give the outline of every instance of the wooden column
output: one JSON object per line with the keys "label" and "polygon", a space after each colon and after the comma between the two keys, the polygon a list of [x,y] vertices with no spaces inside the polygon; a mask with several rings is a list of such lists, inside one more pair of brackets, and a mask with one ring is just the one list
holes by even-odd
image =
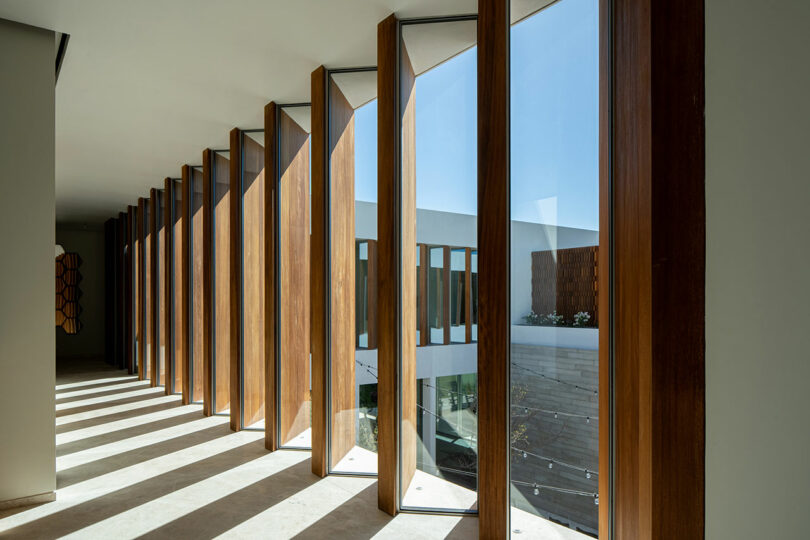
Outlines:
{"label": "wooden column", "polygon": [[311,118],[312,172],[311,176],[312,192],[311,261],[310,288],[311,302],[312,406],[312,473],[323,478],[327,473],[326,421],[327,371],[328,329],[328,300],[326,294],[328,286],[328,260],[326,237],[328,230],[326,218],[328,195],[326,180],[326,149],[327,145],[326,118],[326,70],[322,65],[311,74],[311,95],[312,103]]}
{"label": "wooden column", "polygon": [[164,368],[165,372],[164,381],[166,395],[170,395],[172,391],[174,347],[172,345],[172,302],[173,294],[172,279],[173,273],[172,254],[173,228],[172,210],[174,202],[173,181],[169,178],[165,178],[163,194],[164,202],[163,222],[164,236],[163,248],[164,254],[163,277],[164,287],[162,301],[164,308],[162,312],[163,316],[161,324],[165,329]]}
{"label": "wooden column", "polygon": [[478,242],[479,266],[478,397],[478,462],[478,488],[479,534],[481,538],[503,538],[509,536],[509,394],[510,316],[509,263],[510,258],[509,141],[509,0],[481,0],[478,7],[477,125],[478,185]]}
{"label": "wooden column", "polygon": [[355,212],[354,181],[354,110],[337,85],[330,78],[327,114],[329,118],[328,192],[329,216],[328,230],[329,238],[328,260],[330,265],[327,292],[330,309],[330,350],[328,366],[330,370],[331,389],[329,394],[331,399],[329,420],[331,427],[330,468],[336,466],[354,446],[356,438],[355,429],[355,326],[356,322],[355,287]]}
{"label": "wooden column", "polygon": [[[378,507],[391,515],[398,513],[400,494],[409,484],[415,471],[416,459],[416,374],[415,370],[416,334],[416,229],[414,148],[415,136],[413,91],[414,75],[405,50],[401,67],[398,51],[399,33],[397,18],[392,15],[378,24],[378,261],[378,478]],[[401,175],[398,157],[401,148],[403,154]]]}
{"label": "wooden column", "polygon": [[[181,303],[174,308],[180,312],[181,324],[176,330],[179,334],[182,345],[182,357],[176,360],[182,360],[182,402],[187,405],[191,400],[191,385],[189,365],[190,361],[189,349],[190,343],[190,307],[189,303],[190,287],[190,260],[189,256],[190,236],[190,210],[191,188],[191,169],[190,165],[184,165],[182,169],[181,192],[181,237],[179,242],[181,250],[179,261],[180,265],[180,283],[175,285],[180,287]],[[175,236],[175,245],[177,246],[179,240]]]}
{"label": "wooden column", "polygon": [[274,299],[279,304],[276,311],[278,315],[279,387],[280,445],[287,444],[298,435],[310,427],[311,405],[310,390],[310,344],[308,339],[300,339],[300,335],[310,336],[310,216],[309,211],[310,151],[309,133],[281,108],[277,113],[278,154],[276,193],[278,198],[277,215],[278,252],[276,257],[278,277]]}
{"label": "wooden column", "polygon": [[230,213],[229,217],[230,239],[230,278],[229,299],[230,325],[229,339],[230,343],[230,426],[233,431],[241,430],[241,401],[240,368],[241,346],[240,334],[241,294],[241,147],[241,132],[237,127],[230,131]]}
{"label": "wooden column", "polygon": [[138,201],[135,249],[137,275],[137,280],[135,296],[136,308],[136,331],[138,374],[140,380],[145,379],[145,308],[144,304],[145,296],[144,292],[145,284],[145,273],[143,252],[145,241],[145,199],[140,197]]}
{"label": "wooden column", "polygon": [[212,394],[213,375],[212,364],[212,336],[213,332],[212,318],[212,226],[213,208],[212,204],[213,178],[212,170],[214,162],[214,152],[207,148],[202,155],[203,170],[202,179],[203,204],[202,213],[202,251],[201,255],[202,271],[202,297],[198,300],[202,311],[201,323],[203,332],[203,348],[201,352],[203,365],[203,414],[210,417],[213,413]]}
{"label": "wooden column", "polygon": [[[600,256],[600,361],[600,409],[609,411],[609,333],[613,331],[614,480],[614,530],[616,538],[702,538],[704,534],[704,358],[705,260],[704,1],[690,0],[671,5],[650,0],[601,2],[600,166],[602,200],[600,206],[600,244],[607,247],[612,224],[613,303],[610,307],[609,256]],[[607,533],[606,496],[610,492],[604,475],[600,473],[600,533]],[[600,433],[600,471],[608,471],[610,440],[604,429]]]}
{"label": "wooden column", "polygon": [[129,374],[134,374],[134,349],[135,335],[134,331],[135,307],[133,304],[133,293],[135,277],[133,269],[134,253],[134,234],[135,208],[130,205],[127,210],[126,233],[125,278],[124,290],[125,298],[125,364]]}

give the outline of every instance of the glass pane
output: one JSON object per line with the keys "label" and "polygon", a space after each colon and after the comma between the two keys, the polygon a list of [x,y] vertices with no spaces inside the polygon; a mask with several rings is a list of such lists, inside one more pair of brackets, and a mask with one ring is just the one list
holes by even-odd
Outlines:
{"label": "glass pane", "polygon": [[204,252],[203,247],[203,174],[202,167],[192,167],[191,172],[190,224],[189,258],[190,262],[190,292],[189,296],[190,310],[190,345],[189,358],[191,402],[203,402],[204,360],[203,355],[204,339],[208,338],[203,323],[203,312],[202,301],[204,292],[203,269]]}
{"label": "glass pane", "polygon": [[212,232],[212,269],[213,273],[212,300],[212,389],[213,411],[218,414],[229,414],[230,410],[230,281],[230,216],[229,212],[230,198],[230,151],[218,151],[213,153],[211,168],[212,172]]}
{"label": "glass pane", "polygon": [[[404,310],[415,309],[415,332],[403,334],[401,360],[401,494],[403,507],[456,511],[476,511],[477,495],[477,345],[471,341],[471,254],[477,244],[477,97],[476,20],[403,24],[400,56],[402,217],[402,290]],[[402,313],[411,321],[411,312]]]}
{"label": "glass pane", "polygon": [[172,315],[173,327],[172,331],[173,349],[172,361],[173,371],[172,391],[176,394],[182,394],[182,381],[186,367],[182,361],[183,355],[183,341],[180,335],[180,331],[182,327],[182,293],[180,284],[182,283],[182,236],[183,230],[182,207],[182,180],[174,179],[173,184],[173,198],[172,221],[173,225],[172,238],[172,258],[173,278],[172,287],[173,295]]}
{"label": "glass pane", "polygon": [[310,156],[311,106],[280,107],[278,121],[279,161],[278,184],[278,253],[279,269],[277,293],[278,311],[278,347],[277,362],[278,384],[278,432],[280,445],[286,447],[311,448],[311,383],[309,271],[310,257]]}
{"label": "glass pane", "polygon": [[445,344],[445,326],[446,326],[444,305],[445,287],[444,247],[438,247],[429,249],[428,288],[428,315],[430,334],[430,344]]}
{"label": "glass pane", "polygon": [[157,384],[163,387],[166,383],[166,363],[167,329],[165,324],[166,306],[165,298],[166,288],[165,272],[166,266],[165,248],[166,242],[165,216],[166,212],[164,190],[158,190],[157,223],[158,230],[157,239],[157,273],[155,277],[158,283],[158,294],[155,300],[157,307],[157,324],[158,330],[157,334],[158,342],[157,369],[158,373]]}
{"label": "glass pane", "polygon": [[265,258],[264,239],[265,223],[264,200],[265,179],[264,162],[264,130],[242,132],[242,310],[242,356],[241,360],[242,410],[242,426],[249,429],[264,429],[264,391],[265,367],[264,338]]}
{"label": "glass pane", "polygon": [[377,474],[377,366],[376,333],[377,174],[377,129],[376,70],[330,73],[329,86],[329,182],[331,197],[331,277],[330,292],[332,309],[330,371],[330,471],[358,474]]}
{"label": "glass pane", "polygon": [[598,5],[596,0],[561,0],[539,11],[547,2],[524,2],[512,1],[511,56],[511,303],[511,523],[513,539],[543,533],[568,538],[584,538],[598,535],[598,338],[596,268],[598,253]]}
{"label": "glass pane", "polygon": [[153,247],[152,220],[152,215],[151,201],[147,199],[144,205],[144,221],[145,225],[144,234],[144,251],[143,255],[144,265],[144,332],[145,336],[144,343],[144,371],[146,379],[150,379],[152,374],[152,345],[154,340],[152,323],[153,305],[153,291],[152,252]]}
{"label": "glass pane", "polygon": [[137,210],[133,212],[133,227],[132,234],[134,249],[133,248],[132,269],[133,309],[133,334],[134,338],[133,365],[135,373],[139,373],[140,357],[140,353],[142,346],[142,337],[141,333],[143,328],[142,309],[143,301],[141,281],[141,271],[143,262],[142,257],[141,224],[143,220],[141,212]]}

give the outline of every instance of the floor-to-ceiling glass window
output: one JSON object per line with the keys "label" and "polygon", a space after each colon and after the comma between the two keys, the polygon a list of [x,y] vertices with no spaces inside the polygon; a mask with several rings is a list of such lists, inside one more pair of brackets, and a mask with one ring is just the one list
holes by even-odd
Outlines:
{"label": "floor-to-ceiling glass window", "polygon": [[265,218],[264,201],[265,179],[264,154],[264,130],[246,130],[241,133],[241,196],[242,220],[241,224],[242,288],[242,322],[241,327],[242,355],[240,366],[242,397],[242,427],[246,429],[264,429],[265,397],[265,307]]}
{"label": "floor-to-ceiling glass window", "polygon": [[477,511],[477,345],[471,340],[471,297],[470,255],[477,245],[477,58],[476,54],[477,24],[474,16],[466,17],[401,21],[400,55],[401,189],[402,293],[407,312],[401,316],[416,323],[403,335],[400,356],[400,470],[401,504],[403,508],[463,512]]}
{"label": "floor-to-ceiling glass window", "polygon": [[189,359],[190,402],[203,402],[204,382],[204,340],[208,338],[208,332],[203,323],[203,298],[204,292],[203,269],[204,260],[203,237],[203,174],[202,167],[191,167],[190,174],[189,228],[189,255],[190,266],[189,277],[189,310],[190,314]]}
{"label": "floor-to-ceiling glass window", "polygon": [[158,341],[157,354],[157,385],[165,386],[166,367],[165,363],[167,340],[167,329],[165,323],[166,304],[165,299],[166,284],[165,275],[166,261],[165,254],[166,232],[164,220],[166,210],[163,190],[159,190],[157,197],[157,250],[157,271],[155,278],[158,284],[158,293],[155,301],[157,308],[157,337]]}
{"label": "floor-to-ceiling glass window", "polygon": [[279,446],[289,448],[311,448],[311,369],[310,332],[310,199],[311,187],[310,172],[311,106],[307,104],[279,106],[277,113],[278,168],[276,172],[277,190],[277,256],[278,268],[276,289],[277,337],[276,365],[277,381],[277,426]]}
{"label": "floor-to-ceiling glass window", "polygon": [[150,198],[146,199],[144,205],[144,238],[143,253],[144,275],[144,288],[143,292],[144,302],[143,324],[144,332],[144,374],[146,379],[150,379],[152,375],[152,345],[155,338],[153,334],[153,311],[154,307],[153,282],[154,278],[152,270],[153,245],[154,237],[152,227],[152,214],[153,210]]}
{"label": "floor-to-ceiling glass window", "polygon": [[211,352],[212,358],[212,409],[215,414],[228,415],[230,410],[230,294],[230,220],[229,216],[230,194],[230,154],[228,150],[212,151],[211,175],[212,187],[212,276]]}
{"label": "floor-to-ceiling glass window", "polygon": [[329,308],[331,313],[328,398],[329,468],[332,473],[377,474],[377,362],[376,339],[377,146],[377,87],[376,68],[330,70],[327,83],[328,127],[329,245],[330,255]]}
{"label": "floor-to-ceiling glass window", "polygon": [[512,0],[510,81],[511,91],[511,429],[511,529],[514,538],[546,531],[556,537],[581,538],[598,535],[598,334],[596,268],[599,252],[598,96],[598,2],[594,0],[567,0],[531,2]]}
{"label": "floor-to-ceiling glass window", "polygon": [[173,179],[172,184],[172,229],[172,293],[172,344],[173,348],[172,361],[172,393],[181,394],[184,374],[187,367],[183,361],[184,355],[181,333],[183,327],[182,320],[182,312],[183,298],[182,293],[183,273],[182,256],[183,244],[182,240],[183,230],[182,200],[183,194],[182,183],[181,179]]}
{"label": "floor-to-ceiling glass window", "polygon": [[140,210],[141,206],[139,203],[137,210],[133,210],[132,215],[132,221],[131,240],[133,248],[131,261],[132,265],[131,271],[132,283],[132,316],[133,340],[133,367],[134,373],[138,374],[140,366],[140,352],[143,345],[141,333],[143,329],[142,306],[143,299],[141,294],[142,264],[142,247],[141,236],[142,216]]}

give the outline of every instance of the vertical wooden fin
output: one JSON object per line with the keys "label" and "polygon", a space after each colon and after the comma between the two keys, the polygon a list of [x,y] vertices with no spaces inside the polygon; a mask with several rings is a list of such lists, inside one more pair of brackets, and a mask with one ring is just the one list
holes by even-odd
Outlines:
{"label": "vertical wooden fin", "polygon": [[509,536],[509,397],[510,311],[509,266],[505,262],[510,260],[509,143],[509,0],[481,0],[478,7],[477,125],[478,179],[478,247],[479,271],[478,389],[479,395],[478,426],[479,433],[478,452],[479,533],[482,538],[501,538]]}

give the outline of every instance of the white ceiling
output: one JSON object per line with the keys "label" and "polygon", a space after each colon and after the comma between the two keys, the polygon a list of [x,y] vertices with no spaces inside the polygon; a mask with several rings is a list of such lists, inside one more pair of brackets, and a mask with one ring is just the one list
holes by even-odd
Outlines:
{"label": "white ceiling", "polygon": [[309,101],[311,73],[317,66],[340,67],[375,65],[377,23],[392,12],[404,17],[472,13],[477,9],[475,0],[43,0],[0,0],[0,17],[71,34],[56,91],[56,172],[57,222],[97,223],[132,205],[152,187],[161,187],[166,176],[178,177],[183,163],[199,164],[203,148],[226,148],[230,128],[263,128],[263,106],[272,99],[279,103]]}

